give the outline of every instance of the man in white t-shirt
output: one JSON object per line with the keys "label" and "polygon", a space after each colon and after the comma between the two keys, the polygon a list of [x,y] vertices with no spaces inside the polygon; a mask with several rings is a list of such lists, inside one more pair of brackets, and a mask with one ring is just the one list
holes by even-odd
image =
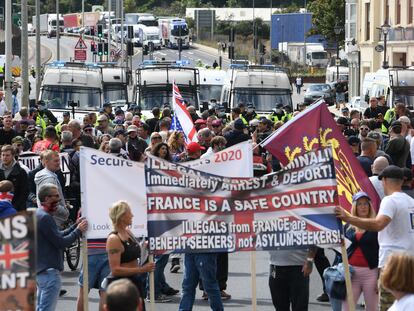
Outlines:
{"label": "man in white t-shirt", "polygon": [[[394,165],[390,165],[383,170],[378,178],[383,182],[385,196],[381,203],[379,211],[376,218],[361,218],[351,215],[340,207],[336,207],[336,216],[346,222],[368,231],[378,231],[379,255],[379,269],[383,268],[388,257],[392,252],[399,251],[404,251],[414,254],[414,199],[401,191],[404,177],[402,169]],[[386,310],[392,305],[394,298],[391,294],[381,289],[380,293],[380,311]]]}
{"label": "man in white t-shirt", "polygon": [[3,92],[0,91],[0,116],[2,116],[7,112],[9,111],[6,104],[3,96],[4,96]]}

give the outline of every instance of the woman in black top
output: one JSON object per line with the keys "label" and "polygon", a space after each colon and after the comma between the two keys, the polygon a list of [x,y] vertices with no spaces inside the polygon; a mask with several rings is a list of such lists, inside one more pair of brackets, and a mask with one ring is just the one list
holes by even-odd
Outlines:
{"label": "woman in black top", "polygon": [[107,278],[109,283],[117,279],[124,278],[130,279],[137,287],[142,297],[146,297],[143,294],[143,285],[139,276],[140,274],[154,271],[155,267],[155,263],[147,263],[141,266],[139,263],[141,253],[139,244],[128,227],[132,225],[132,221],[133,215],[127,202],[123,201],[118,201],[111,206],[109,213],[114,229],[114,231],[110,233],[107,239],[106,245],[111,273],[111,275]]}

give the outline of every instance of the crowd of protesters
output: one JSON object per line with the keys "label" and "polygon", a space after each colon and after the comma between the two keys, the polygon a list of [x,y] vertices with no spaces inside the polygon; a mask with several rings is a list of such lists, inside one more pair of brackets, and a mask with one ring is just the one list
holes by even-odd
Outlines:
{"label": "crowd of protesters", "polygon": [[[43,207],[38,214],[38,222],[48,224],[38,247],[39,252],[60,251],[87,228],[86,220],[77,217],[80,206],[79,150],[81,146],[94,148],[121,158],[144,162],[148,154],[176,162],[184,162],[206,157],[243,141],[252,140],[254,145],[254,174],[258,176],[281,169],[280,163],[260,146],[260,142],[307,107],[301,104],[294,113],[290,107],[277,104],[273,112],[265,117],[257,114],[253,105],[241,103],[228,114],[219,106],[199,114],[192,105],[187,108],[196,128],[198,142],[187,143],[183,132],[171,129],[173,115],[169,106],[152,108],[152,118],[145,117],[138,106],[130,105],[126,111],[106,103],[100,111],[85,114],[81,121],[72,118],[67,111],[59,122],[41,101],[35,107],[23,108],[14,116],[6,112],[1,116],[0,139],[1,153],[0,176],[0,218],[9,215],[12,209],[22,211],[29,207]],[[414,206],[412,162],[414,158],[413,119],[408,109],[401,103],[395,103],[393,108],[386,107],[384,98],[370,98],[370,106],[363,112],[351,111],[344,105],[340,110],[341,116],[335,116],[337,125],[347,139],[354,153],[382,200],[381,206],[372,206],[370,196],[362,191],[353,196],[354,206],[350,214],[337,208],[337,216],[349,224],[345,227],[345,234],[351,242],[348,252],[351,264],[356,268],[352,279],[355,303],[363,292],[367,310],[377,310],[377,300],[380,299],[380,310],[387,310],[396,298],[401,300],[404,295],[395,295],[395,289],[387,287],[388,281],[380,288],[379,299],[375,290],[378,277],[386,267],[387,260],[394,251],[414,252],[414,219],[410,211]],[[89,288],[99,289],[102,299],[100,309],[111,309],[110,304],[104,305],[106,285],[121,278],[129,278],[138,290],[139,306],[144,311],[148,288],[147,272],[155,271],[155,302],[167,302],[180,291],[168,285],[164,272],[169,260],[169,255],[155,256],[155,264],[149,264],[142,257],[140,242],[135,240],[127,228],[133,216],[127,202],[119,201],[112,206],[109,214],[115,228],[105,244],[91,246],[88,258],[89,270]],[[281,251],[271,252],[269,286],[275,310],[289,310],[290,305],[296,310],[307,310],[309,298],[309,277],[314,263],[322,280],[323,271],[331,265],[321,248],[307,250]],[[212,310],[223,310],[222,301],[232,297],[227,292],[228,254],[186,254],[180,310],[192,310],[197,284],[202,288],[202,299],[209,300]],[[39,305],[49,303],[53,308],[59,294],[60,282],[57,276],[63,268],[62,261],[41,257],[38,266]],[[60,170],[59,153],[68,153],[71,179],[67,181]],[[33,154],[40,154],[41,164],[31,170],[18,159]],[[77,310],[83,310],[83,277],[81,271]],[[180,256],[171,256],[170,272],[180,271]],[[335,301],[324,285],[324,292],[318,297],[318,301]],[[64,232],[58,231],[69,217],[76,223]],[[406,287],[398,292],[413,294],[414,290],[409,283]],[[57,227],[49,226],[52,217]],[[137,257],[142,263],[137,267]],[[345,311],[349,307],[344,303]]]}

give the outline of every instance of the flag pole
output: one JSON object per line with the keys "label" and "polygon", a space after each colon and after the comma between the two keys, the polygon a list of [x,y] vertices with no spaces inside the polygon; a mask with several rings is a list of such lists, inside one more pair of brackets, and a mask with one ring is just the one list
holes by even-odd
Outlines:
{"label": "flag pole", "polygon": [[88,259],[87,239],[85,235],[82,240],[83,240],[82,246],[82,250],[83,278],[83,285],[82,289],[83,293],[83,309],[84,311],[88,311],[88,307],[89,283]]}
{"label": "flag pole", "polygon": [[[154,275],[154,271],[153,271],[149,273],[150,297],[150,309],[151,311],[155,311],[155,284]],[[152,254],[150,255],[149,256],[149,262],[152,263],[154,262],[154,258]],[[143,299],[145,299],[144,297]]]}
{"label": "flag pole", "polygon": [[257,299],[256,280],[256,253],[255,251],[251,251],[251,261],[250,259],[251,265],[251,275],[252,295],[252,311],[257,311]]}
{"label": "flag pole", "polygon": [[355,311],[355,305],[353,295],[352,286],[351,282],[350,269],[347,252],[344,240],[341,246],[342,257],[344,268],[345,278],[346,290],[347,294],[348,310],[351,311]]}

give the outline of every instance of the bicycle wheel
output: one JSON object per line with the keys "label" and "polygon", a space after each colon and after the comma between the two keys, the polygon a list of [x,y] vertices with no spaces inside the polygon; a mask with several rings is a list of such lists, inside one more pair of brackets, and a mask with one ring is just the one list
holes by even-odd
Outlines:
{"label": "bicycle wheel", "polygon": [[65,252],[67,263],[69,267],[72,271],[76,270],[79,264],[80,258],[80,251],[81,247],[80,238],[77,238],[73,244],[67,248],[66,247]]}

